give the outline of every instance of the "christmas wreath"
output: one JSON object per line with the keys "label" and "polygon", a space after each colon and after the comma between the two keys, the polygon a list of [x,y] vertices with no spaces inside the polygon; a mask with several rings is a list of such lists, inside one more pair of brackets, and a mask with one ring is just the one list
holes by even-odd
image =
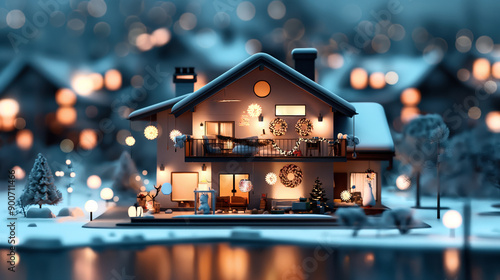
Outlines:
{"label": "christmas wreath", "polygon": [[275,118],[274,120],[270,122],[269,127],[270,132],[275,136],[281,136],[285,134],[287,130],[288,126],[285,120],[280,118]]}
{"label": "christmas wreath", "polygon": [[[301,184],[303,178],[302,171],[299,167],[293,164],[288,164],[283,167],[280,171],[279,177],[281,182],[285,187],[294,188]],[[294,177],[291,181],[288,177],[288,174],[293,174]]]}
{"label": "christmas wreath", "polygon": [[300,118],[295,125],[295,129],[297,133],[301,136],[307,136],[312,132],[313,128],[313,126],[310,120],[305,118]]}

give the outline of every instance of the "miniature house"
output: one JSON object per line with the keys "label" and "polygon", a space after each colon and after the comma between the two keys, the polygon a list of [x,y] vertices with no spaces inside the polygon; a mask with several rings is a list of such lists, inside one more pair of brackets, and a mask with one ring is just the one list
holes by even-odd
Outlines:
{"label": "miniature house", "polygon": [[[177,97],[132,112],[129,117],[131,121],[144,120],[158,128],[156,184],[172,183],[172,193],[161,198],[162,208],[175,208],[182,202],[194,201],[194,189],[210,188],[216,191],[218,208],[230,203],[232,208],[262,209],[261,198],[264,194],[271,201],[297,201],[301,198],[308,198],[316,178],[322,182],[330,205],[340,200],[340,192],[347,191],[353,193],[366,191],[367,173],[372,177],[371,187],[377,206],[381,206],[381,163],[385,161],[391,164],[394,153],[394,147],[382,105],[374,103],[350,103],[315,82],[315,69],[316,49],[295,49],[292,54],[295,61],[295,70],[267,54],[259,53],[251,56],[195,92],[192,85],[197,79],[193,68],[177,68],[174,76]],[[239,187],[241,179],[248,179],[254,187],[251,192],[242,192]],[[359,142],[350,141],[343,139],[345,134],[358,138]],[[174,148],[174,142],[182,141],[180,135],[185,135],[185,142]]]}

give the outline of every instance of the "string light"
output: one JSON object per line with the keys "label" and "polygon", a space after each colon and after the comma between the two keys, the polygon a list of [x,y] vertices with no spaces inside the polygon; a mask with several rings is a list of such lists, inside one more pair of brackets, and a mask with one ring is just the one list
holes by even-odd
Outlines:
{"label": "string light", "polygon": [[175,143],[175,139],[177,136],[181,136],[182,134],[179,130],[175,129],[174,129],[170,132],[169,136],[171,140]]}
{"label": "string light", "polygon": [[342,201],[346,202],[350,201],[350,200],[352,196],[350,192],[346,190],[345,190],[341,192],[340,197]]}
{"label": "string light", "polygon": [[277,180],[277,175],[275,173],[271,172],[270,172],[266,175],[265,179],[267,184],[272,185],[276,184]]}
{"label": "string light", "polygon": [[133,146],[135,143],[136,142],[134,137],[132,136],[127,136],[125,140],[125,143],[129,146]]}
{"label": "string light", "polygon": [[262,109],[260,105],[254,103],[254,104],[249,105],[248,110],[247,108],[247,113],[252,117],[257,117],[262,113]]}

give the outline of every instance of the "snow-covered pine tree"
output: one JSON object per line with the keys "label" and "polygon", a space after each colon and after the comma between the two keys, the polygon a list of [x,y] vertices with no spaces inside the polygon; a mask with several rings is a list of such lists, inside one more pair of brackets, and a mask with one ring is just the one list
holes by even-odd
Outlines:
{"label": "snow-covered pine tree", "polygon": [[31,171],[23,192],[20,198],[22,205],[37,205],[41,208],[42,204],[55,205],[62,201],[62,195],[55,185],[53,175],[45,157],[40,152]]}
{"label": "snow-covered pine tree", "polygon": [[324,207],[325,203],[328,199],[326,196],[326,194],[325,190],[321,187],[322,183],[319,179],[319,177],[317,177],[314,184],[313,188],[310,194],[311,207],[314,208],[317,206],[317,201],[320,201],[320,204]]}

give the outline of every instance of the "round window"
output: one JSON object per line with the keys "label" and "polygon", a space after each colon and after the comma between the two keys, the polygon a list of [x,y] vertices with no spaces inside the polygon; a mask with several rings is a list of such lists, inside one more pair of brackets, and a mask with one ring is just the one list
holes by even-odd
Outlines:
{"label": "round window", "polygon": [[270,93],[270,86],[268,82],[264,81],[258,81],[254,86],[254,93],[259,97],[264,98],[262,97],[267,97]]}

